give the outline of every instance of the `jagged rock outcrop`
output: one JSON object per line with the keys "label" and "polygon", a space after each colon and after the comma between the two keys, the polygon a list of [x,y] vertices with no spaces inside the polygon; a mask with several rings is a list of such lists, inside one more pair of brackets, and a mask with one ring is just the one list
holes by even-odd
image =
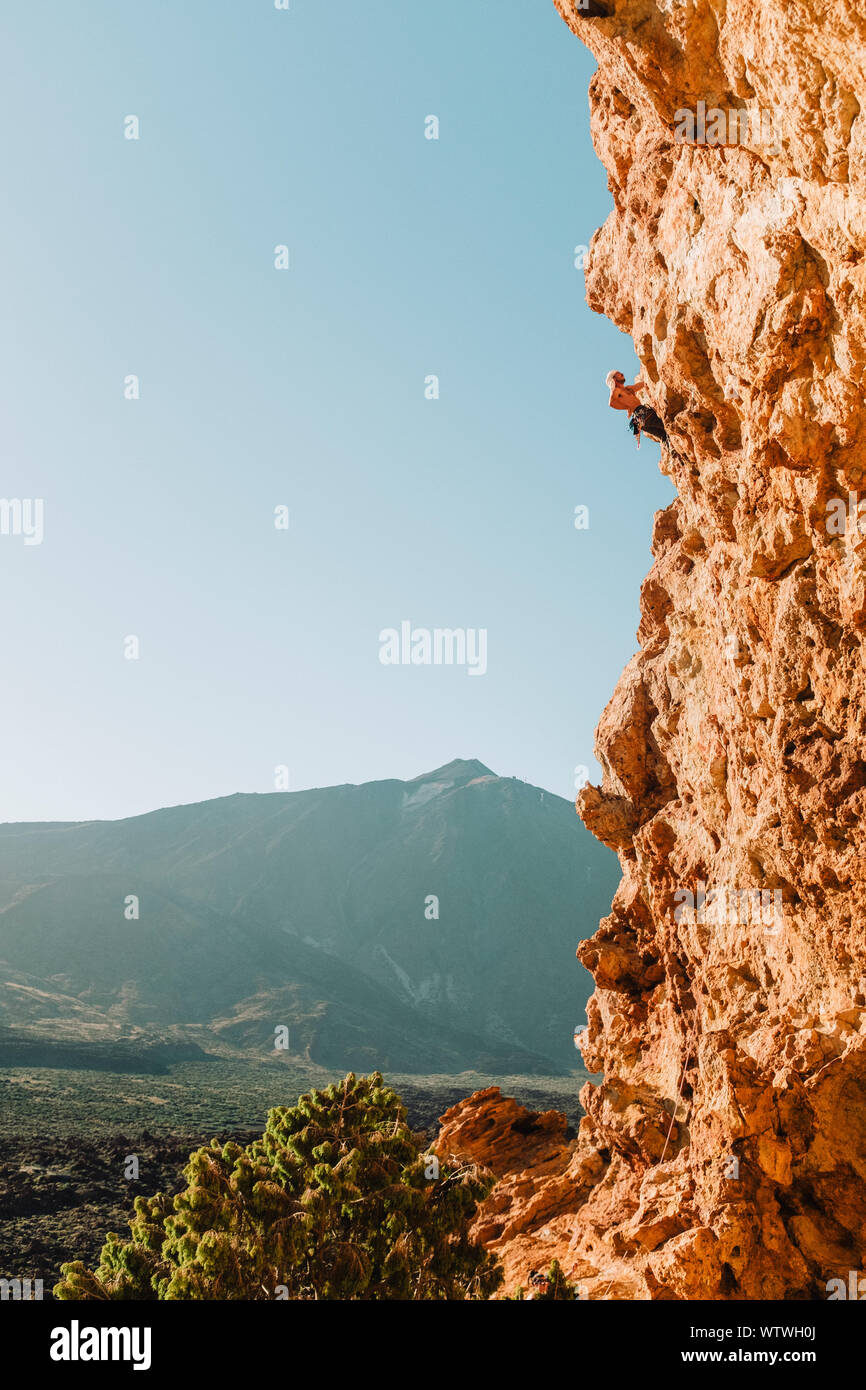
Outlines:
{"label": "jagged rock outcrop", "polygon": [[480,1164],[494,1173],[498,1181],[489,1198],[482,1205],[472,1230],[473,1237],[501,1256],[506,1274],[504,1289],[509,1293],[521,1285],[528,1289],[531,1272],[548,1269],[553,1259],[569,1253],[577,1201],[587,1196],[594,1182],[603,1175],[605,1164],[595,1152],[578,1152],[574,1137],[568,1135],[566,1115],[556,1111],[536,1113],[501,1095],[499,1087],[489,1087],[459,1102],[443,1115],[435,1150],[442,1160],[457,1159]]}
{"label": "jagged rock outcrop", "polygon": [[[489,1203],[509,1197],[510,1272],[568,1256],[589,1298],[825,1299],[829,1280],[863,1268],[866,1255],[866,511],[866,109],[866,15],[844,0],[609,0],[582,10],[575,0],[555,0],[563,18],[599,59],[590,94],[594,145],[608,172],[615,210],[592,241],[586,274],[588,302],[634,338],[652,404],[666,422],[672,447],[661,456],[679,498],[655,519],[652,569],[642,588],[639,646],[599,724],[596,744],[605,779],[577,800],[586,825],[619,854],[624,876],[609,916],[578,954],[596,980],[583,1061],[605,1078],[581,1093],[587,1115],[555,1178],[546,1170],[514,1206],[519,1173],[510,1167]],[[573,1176],[573,1194],[552,1219],[535,1220],[533,1204],[546,1184]],[[701,104],[726,114],[726,144],[700,143]]]}

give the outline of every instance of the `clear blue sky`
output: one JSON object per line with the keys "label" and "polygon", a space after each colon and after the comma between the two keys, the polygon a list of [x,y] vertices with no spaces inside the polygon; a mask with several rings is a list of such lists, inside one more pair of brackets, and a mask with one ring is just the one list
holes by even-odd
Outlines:
{"label": "clear blue sky", "polygon": [[[235,792],[274,790],[274,765],[288,765],[291,789],[412,775],[464,756],[571,797],[575,763],[590,764],[594,726],[636,644],[639,583],[649,567],[652,512],[673,496],[648,439],[637,454],[623,416],[609,412],[603,378],[609,367],[637,368],[630,340],[588,310],[573,253],[607,217],[612,202],[589,138],[587,87],[595,63],[545,0],[439,0],[431,7],[381,0],[343,6],[298,0],[284,13],[269,0],[97,0],[48,6],[12,0],[2,16],[3,217],[1,223],[3,498],[44,498],[43,544],[0,535],[3,668],[0,820],[109,818]],[[461,667],[381,665],[378,633],[407,619],[416,626],[487,629],[488,673],[474,679]],[[124,660],[124,637],[140,638],[140,660]],[[123,398],[127,374],[140,377],[140,400]],[[590,507],[589,531],[573,528],[576,505]],[[290,507],[289,531],[274,529],[273,509]],[[276,245],[289,246],[290,270],[274,269]],[[440,118],[440,140],[425,140],[425,116]],[[126,116],[139,116],[140,140],[124,139]],[[440,377],[440,399],[425,400],[425,377]]]}

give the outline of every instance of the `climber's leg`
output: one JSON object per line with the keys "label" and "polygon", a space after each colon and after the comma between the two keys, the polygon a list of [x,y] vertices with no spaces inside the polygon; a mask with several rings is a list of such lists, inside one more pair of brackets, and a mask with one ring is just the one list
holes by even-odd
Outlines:
{"label": "climber's leg", "polygon": [[667,444],[667,435],[663,422],[655,411],[649,405],[640,405],[635,410],[630,418],[629,424],[639,443],[641,434],[646,434],[655,441],[663,444]]}

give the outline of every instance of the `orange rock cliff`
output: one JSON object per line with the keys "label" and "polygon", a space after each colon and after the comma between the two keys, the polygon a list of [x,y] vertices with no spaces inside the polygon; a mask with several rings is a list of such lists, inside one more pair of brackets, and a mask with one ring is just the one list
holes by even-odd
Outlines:
{"label": "orange rock cliff", "polygon": [[826,1299],[828,1281],[866,1268],[866,568],[866,108],[866,15],[845,0],[595,0],[555,0],[565,21],[599,60],[590,89],[593,143],[608,172],[615,208],[592,242],[586,268],[587,302],[632,335],[651,403],[666,423],[670,442],[661,462],[679,497],[654,519],[652,568],[642,587],[639,645],[599,723],[596,750],[605,778],[579,795],[578,810],[588,827],[620,856],[623,877],[609,916],[578,954],[596,979],[583,1060],[603,1081],[583,1087],[580,1134],[569,1141],[561,1115],[534,1116],[492,1089],[463,1102],[445,1115],[438,1148],[489,1163],[499,1180],[475,1228],[506,1263],[506,1293],[556,1256],[589,1299]]}

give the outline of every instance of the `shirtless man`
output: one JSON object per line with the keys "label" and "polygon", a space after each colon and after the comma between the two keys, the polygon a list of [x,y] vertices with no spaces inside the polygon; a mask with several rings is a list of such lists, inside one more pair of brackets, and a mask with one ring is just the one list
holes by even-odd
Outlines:
{"label": "shirtless man", "polygon": [[667,444],[667,437],[663,422],[652,407],[641,402],[640,395],[647,390],[646,384],[638,380],[630,385],[626,385],[624,373],[612,370],[605,379],[610,392],[609,404],[612,409],[628,411],[629,426],[635,436],[640,447],[641,434],[645,433],[658,442]]}
{"label": "shirtless man", "polygon": [[606,378],[606,384],[610,391],[609,407],[618,410],[626,410],[630,416],[641,403],[639,398],[641,393],[646,390],[646,385],[638,380],[631,385],[625,385],[625,375],[619,371],[611,371]]}

